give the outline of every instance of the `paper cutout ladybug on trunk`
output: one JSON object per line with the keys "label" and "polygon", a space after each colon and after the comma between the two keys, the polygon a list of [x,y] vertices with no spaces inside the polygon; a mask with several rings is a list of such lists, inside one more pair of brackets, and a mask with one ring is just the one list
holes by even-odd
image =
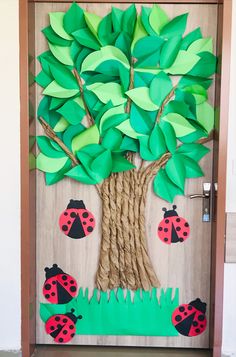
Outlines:
{"label": "paper cutout ladybug on trunk", "polygon": [[68,343],[74,336],[76,332],[76,326],[75,326],[78,319],[82,319],[82,316],[80,315],[76,317],[74,314],[75,309],[71,309],[71,312],[64,314],[59,314],[51,316],[47,321],[46,320],[45,327],[46,333],[51,335],[52,338],[53,336],[54,341],[58,343]]}
{"label": "paper cutout ladybug on trunk", "polygon": [[45,267],[46,277],[45,282],[43,286],[43,294],[46,299],[53,304],[65,304],[72,300],[76,296],[77,290],[77,285],[76,281],[73,277],[68,274],[64,273],[62,269],[58,267],[58,264],[53,264],[52,268]]}
{"label": "paper cutout ladybug on trunk", "polygon": [[158,231],[157,232],[159,237],[164,243],[168,244],[182,242],[186,240],[189,236],[190,232],[190,229],[189,224],[184,218],[180,217],[176,211],[177,206],[173,204],[173,208],[172,210],[168,210],[165,208],[161,209],[165,212],[163,220],[160,223],[158,227]]}
{"label": "paper cutout ladybug on trunk", "polygon": [[206,328],[207,324],[206,315],[205,317],[206,309],[206,303],[202,302],[198,297],[197,299],[193,301],[188,304],[184,304],[175,309],[172,315],[172,322],[178,332],[182,335],[191,337],[196,336],[204,332]]}
{"label": "paper cutout ladybug on trunk", "polygon": [[95,219],[92,213],[87,210],[82,200],[70,200],[66,210],[60,215],[59,222],[60,228],[64,234],[71,238],[80,239],[87,236],[94,231],[95,223]]}

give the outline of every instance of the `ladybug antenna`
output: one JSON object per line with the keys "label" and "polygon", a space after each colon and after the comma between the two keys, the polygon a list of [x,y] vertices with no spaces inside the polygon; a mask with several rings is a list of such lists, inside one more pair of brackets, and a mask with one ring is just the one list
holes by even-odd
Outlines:
{"label": "ladybug antenna", "polygon": [[173,207],[173,211],[174,210],[178,207],[175,205],[171,206]]}
{"label": "ladybug antenna", "polygon": [[49,271],[49,267],[45,267],[44,271],[46,272]]}
{"label": "ladybug antenna", "polygon": [[78,319],[82,319],[83,318],[82,315],[78,315],[77,318]]}
{"label": "ladybug antenna", "polygon": [[75,311],[75,309],[73,307],[71,310],[71,313],[74,313]]}
{"label": "ladybug antenna", "polygon": [[166,212],[168,210],[166,209],[168,208],[164,207],[163,206],[162,211]]}
{"label": "ladybug antenna", "polygon": [[56,268],[59,266],[57,264],[53,264],[53,267]]}

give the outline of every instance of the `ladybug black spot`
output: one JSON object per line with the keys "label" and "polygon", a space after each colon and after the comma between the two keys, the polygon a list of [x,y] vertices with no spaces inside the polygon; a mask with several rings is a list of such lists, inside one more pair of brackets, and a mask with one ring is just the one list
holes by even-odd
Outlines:
{"label": "ladybug black spot", "polygon": [[70,282],[70,284],[74,284],[75,283],[72,279]]}
{"label": "ladybug black spot", "polygon": [[68,223],[70,226],[71,222],[72,221],[67,221],[67,225]]}
{"label": "ladybug black spot", "polygon": [[69,328],[72,329],[75,327],[72,325],[70,325]]}
{"label": "ladybug black spot", "polygon": [[63,321],[63,323],[65,323],[69,320],[65,318],[64,318]]}
{"label": "ladybug black spot", "polygon": [[92,226],[88,226],[87,228],[88,232],[92,232],[93,231],[93,227]]}
{"label": "ladybug black spot", "polygon": [[189,227],[189,224],[187,222],[183,225],[186,227]]}
{"label": "ladybug black spot", "polygon": [[75,218],[76,216],[76,212],[71,212],[70,216],[71,218]]}
{"label": "ladybug black spot", "polygon": [[165,222],[167,225],[169,223],[169,219],[166,219]]}
{"label": "ladybug black spot", "polygon": [[182,317],[179,315],[178,314],[175,318],[176,321],[178,322],[182,320]]}
{"label": "ladybug black spot", "polygon": [[76,291],[76,287],[75,286],[71,286],[70,289],[71,292],[75,292]]}
{"label": "ladybug black spot", "polygon": [[65,275],[63,275],[62,278],[62,280],[67,280],[67,276]]}
{"label": "ladybug black spot", "polygon": [[52,284],[55,285],[56,283],[55,279],[53,282],[52,280]]}
{"label": "ladybug black spot", "polygon": [[195,331],[196,333],[200,333],[200,329],[196,329]]}
{"label": "ladybug black spot", "polygon": [[83,225],[86,225],[88,223],[85,221],[83,221]]}
{"label": "ladybug black spot", "polygon": [[164,229],[161,227],[159,227],[158,230],[161,231]]}
{"label": "ladybug black spot", "polygon": [[50,284],[46,284],[45,287],[46,290],[50,290],[51,289],[51,285]]}
{"label": "ladybug black spot", "polygon": [[180,218],[176,218],[176,222],[180,222]]}
{"label": "ladybug black spot", "polygon": [[183,235],[186,236],[187,236],[187,232],[183,232]]}
{"label": "ladybug black spot", "polygon": [[60,324],[58,324],[57,327],[59,329],[63,326]]}
{"label": "ladybug black spot", "polygon": [[92,222],[94,221],[93,218],[90,218],[89,221]]}
{"label": "ladybug black spot", "polygon": [[168,228],[164,228],[164,232],[168,232]]}
{"label": "ladybug black spot", "polygon": [[186,312],[184,312],[184,315],[187,316],[189,314]]}
{"label": "ladybug black spot", "polygon": [[74,337],[76,335],[73,333],[72,332],[71,337]]}
{"label": "ladybug black spot", "polygon": [[193,325],[194,327],[198,326],[198,322],[197,321],[193,321]]}
{"label": "ladybug black spot", "polygon": [[185,311],[185,307],[183,306],[182,305],[179,309],[180,312],[184,312]]}
{"label": "ladybug black spot", "polygon": [[203,321],[205,317],[204,315],[200,315],[198,318],[199,321]]}
{"label": "ladybug black spot", "polygon": [[181,227],[177,226],[176,229],[176,231],[180,231],[181,229]]}
{"label": "ladybug black spot", "polygon": [[55,293],[53,292],[52,291],[51,296],[55,296]]}
{"label": "ladybug black spot", "polygon": [[65,281],[64,286],[67,286],[69,284],[66,282]]}
{"label": "ladybug black spot", "polygon": [[51,325],[50,330],[54,330],[54,326],[52,326]]}
{"label": "ladybug black spot", "polygon": [[165,236],[164,241],[168,241],[168,237],[167,239]]}
{"label": "ladybug black spot", "polygon": [[179,237],[179,241],[182,242],[185,240],[181,237],[180,239]]}
{"label": "ladybug black spot", "polygon": [[200,327],[203,328],[205,326],[201,324]]}
{"label": "ladybug black spot", "polygon": [[67,231],[68,230],[68,226],[67,225],[63,225],[62,228],[63,231]]}
{"label": "ladybug black spot", "polygon": [[194,308],[190,305],[189,304],[188,309],[189,311],[193,309]]}
{"label": "ladybug black spot", "polygon": [[66,330],[64,330],[63,333],[65,335],[69,332]]}
{"label": "ladybug black spot", "polygon": [[63,338],[59,338],[59,342],[62,343],[63,342]]}
{"label": "ladybug black spot", "polygon": [[47,299],[49,299],[50,295],[48,294],[46,294],[45,297]]}
{"label": "ladybug black spot", "polygon": [[55,319],[55,321],[60,321],[60,317],[58,316],[56,316]]}
{"label": "ladybug black spot", "polygon": [[90,215],[86,212],[85,212],[82,214],[83,218],[86,218]]}
{"label": "ladybug black spot", "polygon": [[67,216],[68,214],[68,212],[64,212],[64,215]]}

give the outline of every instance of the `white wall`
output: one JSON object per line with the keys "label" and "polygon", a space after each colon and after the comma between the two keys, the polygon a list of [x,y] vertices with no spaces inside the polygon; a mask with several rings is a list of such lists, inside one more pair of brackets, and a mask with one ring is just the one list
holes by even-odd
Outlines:
{"label": "white wall", "polygon": [[19,120],[19,51],[18,38],[19,34],[18,27],[18,0],[0,0],[0,110],[0,163],[1,167],[0,174],[0,225],[1,229],[0,246],[0,340],[0,350],[5,349],[20,349],[20,205],[19,197],[20,195],[20,178],[19,159],[20,155]]}

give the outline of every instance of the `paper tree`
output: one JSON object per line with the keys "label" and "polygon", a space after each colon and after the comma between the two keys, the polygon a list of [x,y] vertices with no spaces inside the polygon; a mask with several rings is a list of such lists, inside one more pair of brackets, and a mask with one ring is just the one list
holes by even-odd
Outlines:
{"label": "paper tree", "polygon": [[110,13],[103,18],[85,11],[74,3],[67,12],[53,12],[49,14],[50,25],[42,30],[48,42],[49,50],[38,57],[42,68],[36,79],[38,84],[43,87],[43,96],[38,109],[38,118],[45,131],[45,136],[38,136],[37,141],[40,152],[37,158],[37,168],[45,172],[46,184],[51,185],[66,177],[88,185],[96,185],[103,204],[102,237],[98,270],[96,276],[96,286],[103,291],[119,287],[132,289],[158,287],[159,283],[148,254],[145,229],[145,204],[148,185],[152,180],[154,193],[166,201],[173,202],[176,195],[184,195],[185,179],[199,177],[203,174],[198,162],[210,150],[201,144],[211,135],[214,119],[214,110],[208,102],[208,89],[212,82],[210,78],[215,72],[216,58],[212,53],[212,38],[203,38],[199,27],[185,36],[187,13],[170,20],[165,12],[156,4],[152,8],[142,6],[141,14],[137,14],[136,7],[132,5],[124,11],[113,7]]}

